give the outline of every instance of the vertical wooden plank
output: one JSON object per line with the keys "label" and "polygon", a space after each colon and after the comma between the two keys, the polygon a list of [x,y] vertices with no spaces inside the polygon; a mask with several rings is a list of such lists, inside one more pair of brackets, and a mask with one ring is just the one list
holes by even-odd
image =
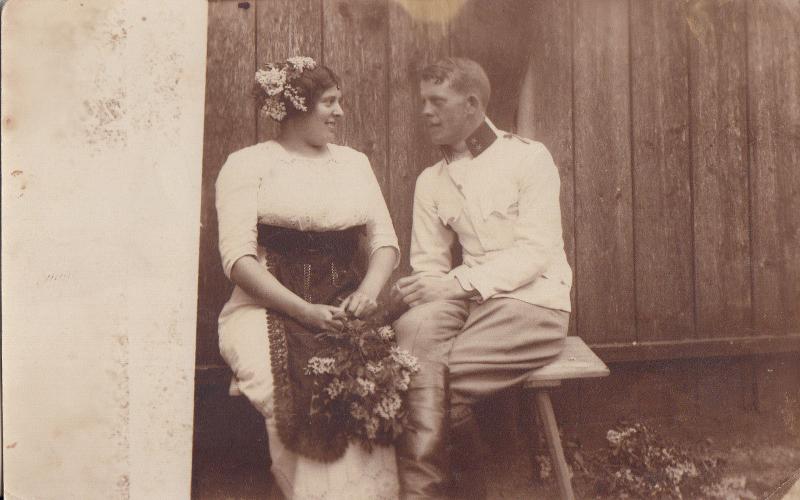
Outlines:
{"label": "vertical wooden plank", "polygon": [[386,199],[389,192],[387,165],[387,112],[389,99],[387,50],[388,32],[388,9],[387,0],[332,0],[323,2],[323,60],[342,77],[345,118],[341,133],[342,143],[362,152],[368,156]]}
{"label": "vertical wooden plank", "polygon": [[[320,62],[322,54],[322,8],[319,0],[256,0],[256,60],[258,67],[274,61],[282,61],[289,57],[298,56],[309,56]],[[279,130],[278,124],[268,117],[258,112],[258,133],[259,141],[263,141],[276,137]]]}
{"label": "vertical wooden plank", "polygon": [[639,341],[693,337],[694,323],[691,180],[689,130],[687,24],[682,3],[671,0],[631,1],[631,117],[632,129],[634,230],[636,274],[637,332]]}
{"label": "vertical wooden plank", "polygon": [[624,0],[610,0],[598,1],[578,0],[575,6],[574,35],[574,109],[575,155],[577,299],[579,312],[578,329],[580,336],[592,343],[635,340],[634,307],[634,275],[632,226],[629,73],[628,3]]}
{"label": "vertical wooden plank", "polygon": [[750,272],[748,178],[746,151],[746,29],[744,2],[740,0],[727,1],[695,0],[689,5],[688,18],[690,30],[689,57],[693,176],[697,329],[700,336],[730,336],[748,334],[751,326],[751,285]]}
{"label": "vertical wooden plank", "polygon": [[[567,257],[571,267],[575,271],[574,216],[574,190],[572,88],[572,3],[555,0],[534,0],[532,4],[533,15],[528,26],[531,36],[528,48],[529,61],[521,89],[517,114],[517,130],[520,135],[542,142],[550,151],[560,172],[561,184],[560,198],[562,218],[562,226]],[[575,296],[576,288],[573,282],[572,293],[573,314],[569,334],[575,334],[577,311]]]}
{"label": "vertical wooden plank", "polygon": [[800,332],[800,50],[800,3],[775,0],[759,0],[748,3],[748,61],[749,119],[752,245],[754,323],[757,331],[767,333]]}
{"label": "vertical wooden plank", "polygon": [[388,126],[390,131],[388,145],[388,173],[391,189],[387,200],[401,247],[402,261],[397,274],[404,275],[410,271],[408,258],[410,239],[414,189],[417,176],[425,168],[435,163],[440,157],[436,149],[430,144],[420,116],[419,87],[419,74],[422,68],[448,55],[448,2],[437,0],[434,11],[417,12],[408,10],[399,3],[391,2],[389,9],[390,57]]}
{"label": "vertical wooden plank", "polygon": [[451,51],[454,56],[464,56],[475,60],[481,64],[489,76],[492,87],[492,94],[487,112],[490,119],[500,128],[506,130],[514,130],[521,83],[527,69],[528,51],[533,33],[529,23],[534,19],[535,10],[530,0],[471,0],[464,4],[458,16],[454,17],[451,27]]}
{"label": "vertical wooden plank", "polygon": [[207,57],[206,92],[201,213],[198,314],[196,360],[198,366],[222,363],[217,346],[217,318],[223,304],[229,298],[232,287],[223,274],[217,247],[218,234],[215,208],[214,187],[217,175],[228,154],[255,142],[255,104],[251,96],[251,92],[255,69],[255,17],[253,9],[239,9],[237,2],[209,1]]}

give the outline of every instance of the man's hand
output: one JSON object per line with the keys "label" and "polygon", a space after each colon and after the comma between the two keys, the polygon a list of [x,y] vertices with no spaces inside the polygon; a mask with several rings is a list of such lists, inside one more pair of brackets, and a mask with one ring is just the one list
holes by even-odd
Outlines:
{"label": "man's hand", "polygon": [[457,280],[452,277],[439,277],[423,276],[417,275],[399,279],[392,288],[391,292],[393,300],[401,300],[411,307],[438,300],[459,299],[468,298],[471,294],[462,288]]}

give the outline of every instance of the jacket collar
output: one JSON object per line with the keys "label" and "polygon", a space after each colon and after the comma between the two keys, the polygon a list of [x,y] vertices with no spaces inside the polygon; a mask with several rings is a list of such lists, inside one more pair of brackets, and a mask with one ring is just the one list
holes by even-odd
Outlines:
{"label": "jacket collar", "polygon": [[[473,158],[477,157],[496,141],[498,137],[498,133],[496,128],[487,117],[466,139],[466,145]],[[440,149],[446,163],[449,164],[454,157],[452,149],[448,146],[441,146]]]}

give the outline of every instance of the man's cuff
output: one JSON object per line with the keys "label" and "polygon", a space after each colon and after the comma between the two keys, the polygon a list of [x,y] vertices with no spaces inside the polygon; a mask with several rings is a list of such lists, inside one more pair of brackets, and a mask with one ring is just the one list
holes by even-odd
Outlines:
{"label": "man's cuff", "polygon": [[451,270],[448,274],[455,278],[463,289],[468,292],[473,292],[477,291],[480,297],[472,297],[479,302],[486,300],[490,294],[490,291],[480,286],[480,284],[474,280],[474,277],[471,269],[465,265],[461,265]]}

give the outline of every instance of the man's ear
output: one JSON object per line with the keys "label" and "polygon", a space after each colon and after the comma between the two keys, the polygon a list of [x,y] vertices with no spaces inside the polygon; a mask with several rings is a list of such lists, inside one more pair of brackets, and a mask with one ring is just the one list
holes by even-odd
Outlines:
{"label": "man's ear", "polygon": [[469,114],[475,114],[481,110],[480,100],[474,94],[467,97],[467,102],[469,106]]}

